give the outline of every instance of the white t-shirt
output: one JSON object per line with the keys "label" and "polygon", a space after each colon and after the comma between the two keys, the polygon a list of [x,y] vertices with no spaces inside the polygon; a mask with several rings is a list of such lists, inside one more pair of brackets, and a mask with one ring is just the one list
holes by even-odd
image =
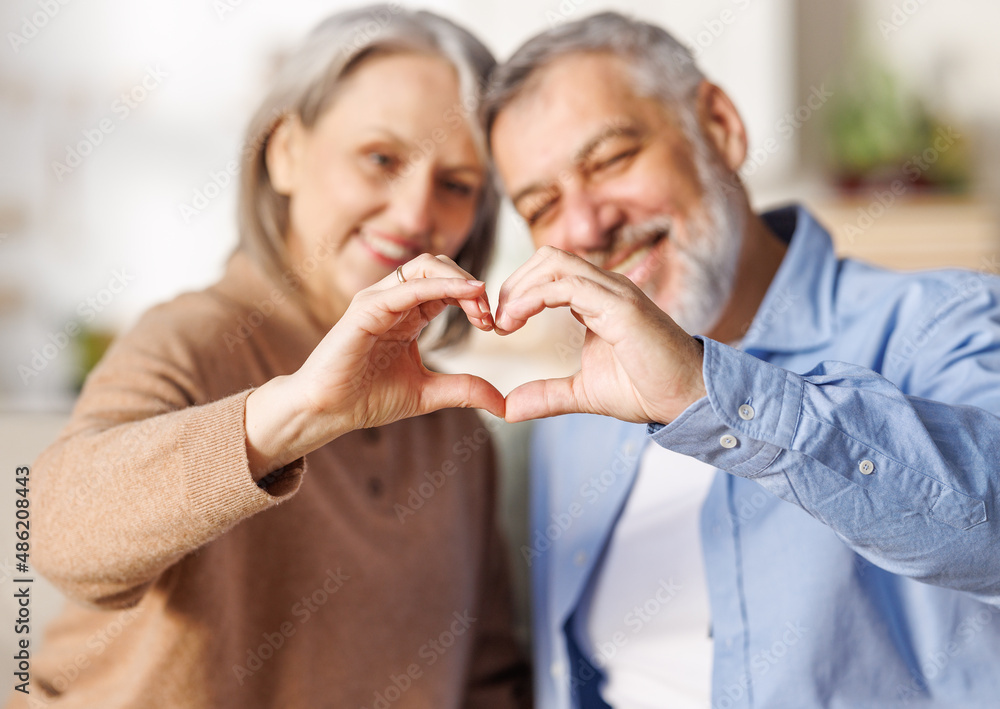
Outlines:
{"label": "white t-shirt", "polygon": [[601,696],[616,709],[703,709],[710,706],[712,655],[709,602],[700,535],[700,510],[717,470],[713,467],[647,441],[636,480],[605,555],[581,601],[575,630],[583,652],[608,677]]}

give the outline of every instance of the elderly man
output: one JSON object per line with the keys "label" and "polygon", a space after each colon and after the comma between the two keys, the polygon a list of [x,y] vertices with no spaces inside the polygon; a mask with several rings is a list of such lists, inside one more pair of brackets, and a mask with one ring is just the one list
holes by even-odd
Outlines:
{"label": "elderly man", "polygon": [[511,333],[544,308],[568,307],[587,328],[579,373],[567,379],[525,383],[506,399],[509,421],[569,414],[538,424],[533,461],[533,546],[522,551],[533,571],[538,705],[551,707],[996,707],[1000,691],[1000,566],[998,491],[1000,487],[1000,281],[963,270],[902,274],[835,258],[826,231],[801,207],[755,215],[737,175],[748,149],[746,131],[730,98],[704,78],[685,49],[660,28],[606,13],[553,29],[526,42],[498,72],[483,113],[501,178],[540,250],[502,286],[496,317],[497,330]]}

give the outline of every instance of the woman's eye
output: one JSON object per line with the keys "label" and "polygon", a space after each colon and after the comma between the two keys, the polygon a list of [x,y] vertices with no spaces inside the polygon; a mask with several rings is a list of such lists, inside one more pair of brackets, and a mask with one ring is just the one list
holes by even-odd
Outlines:
{"label": "woman's eye", "polygon": [[442,183],[442,187],[447,191],[458,196],[465,197],[471,196],[473,194],[475,187],[469,184],[460,181],[446,180]]}
{"label": "woman's eye", "polygon": [[368,152],[368,158],[371,163],[382,168],[389,168],[393,167],[395,163],[395,159],[388,154],[376,151]]}

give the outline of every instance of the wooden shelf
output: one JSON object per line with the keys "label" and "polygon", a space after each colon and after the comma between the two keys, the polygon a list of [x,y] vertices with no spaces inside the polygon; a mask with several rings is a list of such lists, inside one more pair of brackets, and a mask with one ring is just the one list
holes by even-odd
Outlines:
{"label": "wooden shelf", "polygon": [[909,270],[955,266],[995,272],[1000,271],[1000,224],[993,209],[976,199],[935,196],[915,197],[899,197],[887,207],[871,197],[818,200],[808,203],[808,207],[831,233],[838,253],[896,269]]}

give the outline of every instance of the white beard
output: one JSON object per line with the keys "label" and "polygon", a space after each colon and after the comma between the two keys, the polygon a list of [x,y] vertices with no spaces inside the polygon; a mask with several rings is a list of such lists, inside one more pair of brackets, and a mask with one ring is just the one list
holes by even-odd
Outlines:
{"label": "white beard", "polygon": [[676,257],[681,265],[683,287],[668,312],[672,319],[689,334],[705,334],[715,326],[731,296],[742,244],[745,219],[741,204],[736,200],[727,198],[722,185],[733,178],[722,166],[707,156],[707,151],[695,145],[695,160],[703,192],[704,221],[689,224],[689,244],[681,245],[675,239]]}

